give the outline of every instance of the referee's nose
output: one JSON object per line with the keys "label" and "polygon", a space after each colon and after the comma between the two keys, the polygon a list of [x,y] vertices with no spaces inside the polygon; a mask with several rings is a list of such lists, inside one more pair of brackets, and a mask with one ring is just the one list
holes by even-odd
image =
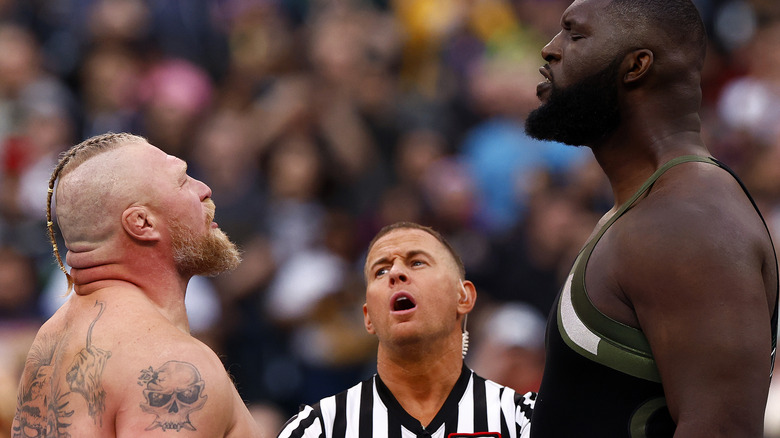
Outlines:
{"label": "referee's nose", "polygon": [[402,264],[397,262],[392,265],[388,273],[388,277],[390,281],[390,285],[394,285],[398,283],[407,283],[409,278],[408,275],[402,265]]}

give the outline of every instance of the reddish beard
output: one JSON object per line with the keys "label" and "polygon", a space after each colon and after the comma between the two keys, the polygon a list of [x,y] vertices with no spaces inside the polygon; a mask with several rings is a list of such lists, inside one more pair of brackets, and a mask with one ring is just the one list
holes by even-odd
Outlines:
{"label": "reddish beard", "polygon": [[204,235],[198,235],[174,217],[170,221],[169,226],[175,263],[180,274],[187,276],[201,275],[208,276],[214,276],[227,271],[235,269],[241,262],[240,253],[235,245],[221,229],[210,226],[214,216],[214,204],[209,200],[207,204],[207,218],[206,223],[209,231]]}

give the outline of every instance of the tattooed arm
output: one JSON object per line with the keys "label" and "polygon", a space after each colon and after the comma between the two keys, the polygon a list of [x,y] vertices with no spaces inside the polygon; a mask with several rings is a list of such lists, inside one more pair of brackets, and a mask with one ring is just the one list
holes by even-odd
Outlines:
{"label": "tattooed arm", "polygon": [[159,354],[145,355],[146,365],[136,369],[132,382],[127,382],[127,392],[116,420],[117,437],[256,437],[260,434],[257,426],[237,392],[218,357],[204,345],[192,340],[190,346],[180,347],[178,354]]}
{"label": "tattooed arm", "polygon": [[84,437],[105,438],[123,437],[230,438],[259,437],[259,429],[237,392],[218,357],[210,348],[171,323],[145,300],[124,300],[120,306],[113,301],[74,296],[40,329],[27,358],[17,397],[17,410],[11,432],[13,438],[41,437],[58,438]]}

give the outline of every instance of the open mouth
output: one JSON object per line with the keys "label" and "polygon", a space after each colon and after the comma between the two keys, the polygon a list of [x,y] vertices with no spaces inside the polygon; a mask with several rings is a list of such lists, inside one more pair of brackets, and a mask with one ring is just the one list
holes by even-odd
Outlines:
{"label": "open mouth", "polygon": [[416,304],[412,296],[404,292],[396,293],[391,300],[391,305],[392,311],[397,312],[410,310],[415,308]]}

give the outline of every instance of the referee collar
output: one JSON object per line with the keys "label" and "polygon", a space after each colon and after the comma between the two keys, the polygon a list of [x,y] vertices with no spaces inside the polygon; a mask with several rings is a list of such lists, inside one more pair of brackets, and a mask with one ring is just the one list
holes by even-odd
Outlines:
{"label": "referee collar", "polygon": [[471,375],[474,372],[468,368],[464,362],[462,366],[461,374],[453,387],[444,403],[428,426],[424,428],[418,420],[405,411],[389,389],[384,383],[378,373],[375,375],[375,379],[378,395],[387,408],[391,418],[394,416],[400,420],[401,425],[413,433],[418,436],[425,435],[432,435],[448,420],[448,416],[457,416],[458,412],[457,407],[465,392],[468,386]]}

